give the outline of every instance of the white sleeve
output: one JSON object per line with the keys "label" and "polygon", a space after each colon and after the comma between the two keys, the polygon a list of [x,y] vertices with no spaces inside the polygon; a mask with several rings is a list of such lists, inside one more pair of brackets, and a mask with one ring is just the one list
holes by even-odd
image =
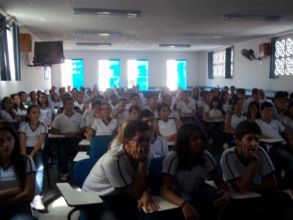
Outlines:
{"label": "white sleeve", "polygon": [[172,151],[171,152],[170,151],[164,160],[163,163],[162,173],[166,175],[168,175],[175,176],[177,171],[178,163],[178,157],[176,152]]}

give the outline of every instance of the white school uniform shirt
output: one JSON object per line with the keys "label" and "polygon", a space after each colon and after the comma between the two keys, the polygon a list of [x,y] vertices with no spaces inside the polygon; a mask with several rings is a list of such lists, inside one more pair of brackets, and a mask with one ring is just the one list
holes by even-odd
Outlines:
{"label": "white school uniform shirt", "polygon": [[117,119],[112,118],[110,122],[107,125],[102,119],[98,118],[99,119],[95,119],[95,120],[91,127],[96,132],[95,135],[98,136],[109,135],[113,135],[113,134],[118,128],[118,123]]}
{"label": "white school uniform shirt", "polygon": [[40,121],[45,124],[48,125],[52,124],[52,116],[54,112],[54,109],[51,107],[49,106],[44,109],[40,108]]}
{"label": "white school uniform shirt", "polygon": [[263,135],[264,135],[271,138],[276,138],[282,140],[283,140],[284,143],[286,143],[285,139],[281,136],[281,133],[284,132],[285,128],[283,124],[277,120],[272,120],[268,123],[264,121],[261,119],[257,119],[256,122],[260,128]]}
{"label": "white school uniform shirt", "polygon": [[86,192],[97,192],[99,196],[103,196],[114,195],[120,192],[121,188],[125,188],[133,183],[136,173],[137,168],[133,166],[123,147],[123,145],[119,145],[112,148],[103,155],[94,166],[85,181],[81,189]]}
{"label": "white school uniform shirt", "polygon": [[[243,164],[240,159],[237,153],[237,149],[238,148],[234,147],[225,150],[222,155],[220,163],[222,168],[224,181],[227,182],[231,190],[234,191],[231,182],[232,181],[243,177],[247,167],[247,165]],[[257,147],[256,154],[258,156],[259,160],[256,171],[254,176],[253,183],[258,184],[260,184],[263,178],[268,175],[274,172],[275,169],[273,164],[270,158],[264,149],[260,147]]]}
{"label": "white school uniform shirt", "polygon": [[216,169],[216,163],[213,157],[209,152],[205,150],[202,155],[204,162],[202,165],[196,165],[190,170],[178,170],[179,161],[179,157],[175,151],[170,151],[166,157],[163,162],[163,169],[162,171],[164,175],[171,175],[174,179],[174,183],[173,188],[176,190],[186,192],[197,192],[201,184],[211,175],[208,175]]}
{"label": "white school uniform shirt", "polygon": [[90,112],[90,113],[85,116],[85,126],[88,127],[92,127],[92,126],[97,118],[94,117],[93,111]]}
{"label": "white school uniform shirt", "polygon": [[[166,121],[162,120],[159,119],[158,121],[158,125],[159,133],[164,137],[166,137],[174,134],[177,133],[177,129],[175,120],[174,118],[170,118]],[[173,145],[176,143],[172,142],[168,142],[168,145]]]}
{"label": "white school uniform shirt", "polygon": [[68,116],[63,112],[63,113],[57,115],[54,119],[52,125],[53,128],[58,129],[61,133],[74,132],[78,132],[81,128],[85,127],[85,122],[83,118],[82,119],[82,115],[76,112],[70,117]]}
{"label": "white school uniform shirt", "polygon": [[211,108],[208,112],[209,117],[219,117],[223,116],[223,114],[221,110],[212,108],[212,110]]}
{"label": "white school uniform shirt", "polygon": [[185,101],[179,100],[177,104],[177,106],[176,104],[177,109],[181,111],[181,113],[189,114],[193,112],[192,111],[196,109],[196,103],[193,101],[195,100],[189,99],[188,103],[183,102]]}
{"label": "white school uniform shirt", "polygon": [[282,121],[282,122],[287,129],[292,132],[293,132],[293,119],[288,116],[285,116]]}
{"label": "white school uniform shirt", "polygon": [[[35,147],[35,146],[38,141],[41,134],[46,134],[48,133],[48,129],[46,125],[41,122],[40,121],[36,129],[32,129],[29,123],[27,122],[22,122],[20,125],[19,129],[19,133],[23,133],[25,135],[26,139],[26,147],[30,147],[31,148]],[[45,148],[44,147],[44,141],[41,146],[41,149]]]}
{"label": "white school uniform shirt", "polygon": [[236,128],[238,124],[242,121],[243,121],[247,119],[246,116],[245,116],[241,114],[239,118],[238,115],[234,113],[232,113],[231,116],[231,126],[232,128]]}
{"label": "white school uniform shirt", "polygon": [[[8,167],[4,167],[0,166],[0,190],[2,190],[17,187],[21,187],[21,182],[15,172],[14,168],[11,163]],[[25,160],[25,175],[27,175],[31,173],[35,173],[36,171],[35,166],[32,160],[29,156],[25,155],[23,159]]]}
{"label": "white school uniform shirt", "polygon": [[164,139],[164,138],[158,135],[157,135],[155,139],[150,145],[149,160],[155,158],[164,157],[168,154],[169,150],[168,144],[167,143]]}

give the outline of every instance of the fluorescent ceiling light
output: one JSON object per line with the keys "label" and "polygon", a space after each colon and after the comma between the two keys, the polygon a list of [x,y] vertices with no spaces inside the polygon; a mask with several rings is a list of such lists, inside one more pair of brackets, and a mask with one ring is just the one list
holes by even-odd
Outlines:
{"label": "fluorescent ceiling light", "polygon": [[221,35],[201,35],[190,33],[183,33],[182,36],[187,38],[200,39],[221,39],[224,37]]}
{"label": "fluorescent ceiling light", "polygon": [[159,47],[163,47],[176,48],[189,48],[192,46],[189,44],[159,44]]}
{"label": "fluorescent ceiling light", "polygon": [[281,16],[275,15],[247,15],[241,14],[243,15],[231,14],[226,14],[228,15],[224,15],[224,20],[229,21],[263,21],[278,22],[281,18]]}
{"label": "fluorescent ceiling light", "polygon": [[73,9],[75,14],[95,15],[112,15],[125,16],[133,18],[140,17],[142,12],[138,10],[128,10],[110,9],[92,8],[75,8]]}
{"label": "fluorescent ceiling light", "polygon": [[111,43],[106,43],[92,42],[76,42],[76,45],[81,46],[109,46],[109,47],[113,44]]}
{"label": "fluorescent ceiling light", "polygon": [[102,37],[106,38],[109,37],[117,37],[121,35],[121,33],[119,32],[110,32],[104,31],[92,32],[82,31],[78,31],[76,33],[75,31],[75,35],[78,37],[81,37],[87,35]]}

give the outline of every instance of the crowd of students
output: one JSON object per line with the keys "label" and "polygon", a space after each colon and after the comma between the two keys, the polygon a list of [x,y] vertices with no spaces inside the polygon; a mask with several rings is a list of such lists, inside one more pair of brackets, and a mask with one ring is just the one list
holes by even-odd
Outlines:
{"label": "crowd of students", "polygon": [[[180,90],[172,92],[165,88],[159,92],[148,92],[143,95],[136,87],[128,90],[120,89],[109,89],[102,93],[95,86],[90,89],[52,88],[48,94],[41,91],[31,91],[28,96],[24,91],[2,98],[0,114],[1,119],[0,134],[0,211],[9,219],[15,214],[29,213],[29,206],[41,211],[46,210],[41,200],[44,174],[43,153],[49,128],[52,134],[64,135],[66,138],[59,140],[58,149],[59,161],[61,169],[60,181],[68,181],[70,177],[69,169],[70,155],[75,155],[79,149],[78,142],[84,137],[90,140],[93,136],[116,135],[108,151],[100,158],[85,181],[83,190],[98,192],[105,202],[96,211],[96,207],[86,209],[81,213],[91,219],[121,219],[128,215],[127,219],[152,218],[164,219],[169,214],[185,219],[230,219],[239,218],[244,219],[261,218],[279,219],[286,214],[292,202],[287,194],[279,191],[286,189],[292,194],[293,182],[293,95],[282,91],[276,92],[272,100],[266,98],[263,91],[255,88],[248,99],[244,89],[232,87],[216,88],[208,91],[198,88],[187,91]],[[179,212],[157,213],[158,208],[146,186],[146,181],[150,159],[164,157],[162,173],[161,196],[168,201],[180,207]],[[249,200],[247,211],[241,202],[236,202],[230,199],[230,192],[248,192],[256,191],[262,194],[263,200]],[[231,145],[227,150],[221,149],[220,170],[214,154],[206,149],[208,145],[215,145],[214,139],[220,139],[223,146]],[[12,213],[6,210],[7,205],[19,208],[19,212]],[[217,190],[204,183],[208,179],[214,180]],[[274,143],[263,142],[258,144],[258,139],[277,139]],[[140,214],[137,204],[148,212],[154,214]],[[225,138],[224,133],[233,135],[232,140]],[[12,127],[17,128],[18,136]],[[265,205],[259,208],[260,201]],[[279,202],[273,206],[274,200]]]}

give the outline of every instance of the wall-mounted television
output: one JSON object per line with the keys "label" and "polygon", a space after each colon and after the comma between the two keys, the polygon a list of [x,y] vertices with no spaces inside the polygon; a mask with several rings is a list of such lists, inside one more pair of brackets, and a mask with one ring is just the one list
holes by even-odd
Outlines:
{"label": "wall-mounted television", "polygon": [[34,55],[33,64],[36,65],[46,65],[59,64],[64,62],[63,42],[64,41],[47,41],[45,42],[35,42],[34,47]]}

